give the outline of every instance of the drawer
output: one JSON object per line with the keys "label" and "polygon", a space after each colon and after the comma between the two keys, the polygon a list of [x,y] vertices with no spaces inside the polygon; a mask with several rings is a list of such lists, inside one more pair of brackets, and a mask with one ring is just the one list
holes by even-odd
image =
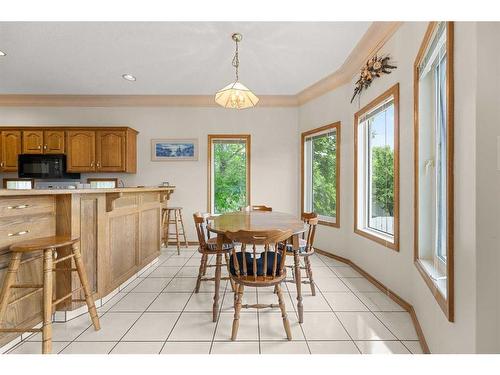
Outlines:
{"label": "drawer", "polygon": [[8,218],[0,217],[0,252],[5,251],[11,244],[33,238],[51,236],[55,234],[56,225],[54,212],[48,214],[21,216]]}
{"label": "drawer", "polygon": [[45,213],[51,213],[55,212],[55,201],[54,196],[18,196],[14,197],[0,197],[0,218],[28,215],[33,215]]}

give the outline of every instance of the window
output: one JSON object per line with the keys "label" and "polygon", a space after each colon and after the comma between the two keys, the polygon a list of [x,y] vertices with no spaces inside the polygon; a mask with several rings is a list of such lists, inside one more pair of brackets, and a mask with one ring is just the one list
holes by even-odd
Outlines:
{"label": "window", "polygon": [[398,113],[399,109],[399,86],[395,85],[355,114],[355,214],[355,226],[354,231],[358,234],[398,251],[399,243],[399,143]]}
{"label": "window", "polygon": [[415,220],[414,257],[416,266],[449,320],[453,322],[453,150],[453,54],[452,50],[453,30],[453,23],[443,22],[431,22],[414,64],[415,116],[415,198]]}
{"label": "window", "polygon": [[226,212],[237,211],[243,206],[250,205],[250,135],[223,135],[208,135],[208,211],[214,214],[220,214]]}
{"label": "window", "polygon": [[302,194],[302,212],[314,212],[318,214],[320,224],[328,225],[339,227],[340,223],[339,218],[339,178],[340,150],[340,121],[333,124],[302,133],[302,166],[301,170]]}

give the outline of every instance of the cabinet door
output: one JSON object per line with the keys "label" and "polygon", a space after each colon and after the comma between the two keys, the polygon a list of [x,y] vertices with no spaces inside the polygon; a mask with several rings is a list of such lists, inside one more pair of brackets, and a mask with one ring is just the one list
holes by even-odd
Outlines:
{"label": "cabinet door", "polygon": [[45,154],[64,154],[65,148],[65,142],[64,131],[59,131],[45,130],[44,133],[44,146],[43,146]]}
{"label": "cabinet door", "polygon": [[74,130],[67,132],[67,172],[93,172],[96,170],[95,165],[95,131],[83,131]]}
{"label": "cabinet door", "polygon": [[1,132],[0,149],[0,170],[4,172],[16,172],[18,169],[18,156],[21,152],[21,131],[12,131],[6,130]]}
{"label": "cabinet door", "polygon": [[28,131],[22,131],[22,146],[23,154],[43,154],[43,130],[30,130]]}
{"label": "cabinet door", "polygon": [[125,131],[108,130],[110,131],[97,131],[96,151],[97,159],[97,172],[125,172],[126,168],[125,157]]}

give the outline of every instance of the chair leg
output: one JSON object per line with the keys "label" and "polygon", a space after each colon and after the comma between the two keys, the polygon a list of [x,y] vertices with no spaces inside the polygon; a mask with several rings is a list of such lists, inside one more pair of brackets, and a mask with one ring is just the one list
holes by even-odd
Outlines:
{"label": "chair leg", "polygon": [[298,241],[294,241],[294,264],[295,280],[297,296],[297,307],[299,318],[299,323],[303,323],[303,300],[301,290],[302,283],[301,278],[301,272],[300,259],[298,253]]}
{"label": "chair leg", "polygon": [[176,240],[178,255],[180,255],[180,239],[179,235],[178,218],[178,212],[176,209],[174,213],[175,227]]}
{"label": "chair leg", "polygon": [[88,309],[89,314],[94,327],[96,331],[100,329],[100,323],[96,309],[95,304],[89,285],[87,276],[81,256],[80,250],[77,245],[73,245],[72,250],[78,275],[84,292],[85,299]]}
{"label": "chair leg", "polygon": [[168,248],[169,244],[170,234],[171,213],[171,209],[167,209],[167,213],[166,214],[167,218],[166,223],[166,230],[165,228],[166,234],[165,242],[166,246],[164,247]]}
{"label": "chair leg", "polygon": [[235,289],[236,287],[235,295],[234,310],[235,310],[232,328],[231,340],[234,341],[236,340],[239,326],[240,314],[242,306],[242,301],[244,290],[244,285],[238,284],[236,284]]}
{"label": "chair leg", "polygon": [[10,290],[16,278],[17,272],[19,268],[22,256],[22,253],[14,252],[10,261],[8,270],[5,276],[0,294],[0,328],[4,319],[8,304],[10,295]]}
{"label": "chair leg", "polygon": [[286,334],[288,340],[292,340],[292,336],[288,318],[284,301],[283,296],[280,285],[277,284],[276,287],[278,296],[279,304],[283,320],[283,323]]}
{"label": "chair leg", "polygon": [[53,253],[52,249],[45,249],[43,253],[43,310],[42,343],[42,354],[50,354],[52,351],[52,316],[53,276]]}
{"label": "chair leg", "polygon": [[162,236],[162,246],[164,247],[168,247],[168,234],[166,230],[166,226],[168,222],[167,219],[167,210],[163,209],[162,208],[161,224],[162,232],[161,230]]}
{"label": "chair leg", "polygon": [[182,234],[184,239],[185,247],[188,248],[188,243],[185,232],[183,220],[182,213],[183,212],[179,210],[179,216],[182,230]]}
{"label": "chair leg", "polygon": [[195,293],[199,293],[199,291],[201,283],[202,276],[204,275],[205,264],[207,260],[207,256],[206,254],[202,254],[197,281],[195,289]]}
{"label": "chair leg", "polygon": [[216,255],[216,260],[215,281],[215,290],[213,308],[213,322],[216,322],[217,320],[218,313],[219,309],[219,293],[221,277],[221,263],[222,253],[221,255],[220,253]]}
{"label": "chair leg", "polygon": [[[230,257],[228,253],[225,253],[226,269],[227,267],[228,275],[232,274],[230,272]],[[232,291],[235,292],[235,284],[232,278],[230,278],[230,283]]]}
{"label": "chair leg", "polygon": [[315,288],[315,284],[314,284],[312,268],[309,256],[306,256],[304,260],[305,262],[306,267],[306,271],[310,284],[310,285],[312,296],[314,296],[316,295]]}

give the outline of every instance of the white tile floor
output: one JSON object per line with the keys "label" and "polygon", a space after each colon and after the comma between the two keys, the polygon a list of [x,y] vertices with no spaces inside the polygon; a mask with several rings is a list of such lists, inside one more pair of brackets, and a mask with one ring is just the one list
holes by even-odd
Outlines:
{"label": "white tile floor", "polygon": [[[193,294],[200,258],[195,247],[182,250],[180,257],[173,248],[162,250],[158,263],[131,283],[98,310],[101,318],[101,331],[94,331],[87,314],[65,323],[53,323],[53,352],[64,354],[76,353],[87,354],[153,354],[228,354],[232,353],[261,354],[295,353],[302,354],[421,353],[421,348],[409,314],[367,280],[346,264],[321,255],[314,255],[312,261],[317,289],[317,295],[312,297],[308,284],[303,287],[304,323],[299,325],[296,310],[296,289],[294,284],[286,284],[284,292],[293,338],[289,343],[286,339],[279,310],[242,310],[237,342],[230,341],[233,312],[233,294],[227,281],[221,283],[221,310],[217,323],[212,323],[213,282],[203,282],[200,294]],[[258,290],[246,288],[243,303],[277,303],[277,297],[272,292],[272,287]],[[40,334],[35,334],[15,347],[9,353],[26,354],[41,352]]]}

